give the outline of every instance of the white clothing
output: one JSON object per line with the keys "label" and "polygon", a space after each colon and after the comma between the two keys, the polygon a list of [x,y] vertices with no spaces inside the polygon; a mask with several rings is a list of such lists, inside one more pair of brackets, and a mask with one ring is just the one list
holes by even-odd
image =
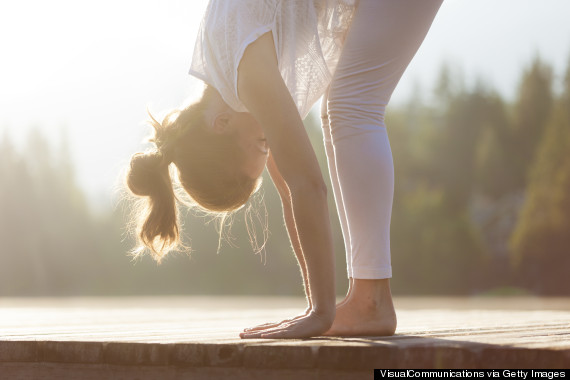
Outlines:
{"label": "white clothing", "polygon": [[306,116],[313,105],[322,95],[330,82],[340,55],[343,41],[349,28],[352,15],[355,8],[353,0],[210,0],[200,27],[193,54],[190,73],[217,89],[226,103],[234,110],[240,112],[247,111],[239,99],[237,92],[237,70],[246,47],[262,35],[271,31],[273,35],[280,72],[302,118]]}
{"label": "white clothing", "polygon": [[237,69],[245,48],[263,34],[271,31],[274,38],[280,72],[302,117],[306,116],[314,102],[322,96],[330,82],[328,101],[324,100],[322,112],[324,138],[330,176],[345,243],[348,276],[359,279],[379,279],[391,277],[390,250],[390,223],[394,183],[394,170],[389,140],[384,121],[385,108],[400,78],[423,40],[440,5],[442,0],[359,0],[357,8],[351,0],[210,0],[201,26],[193,57],[190,73],[216,88],[227,104],[237,111],[248,111],[239,100],[237,92]]}
{"label": "white clothing", "polygon": [[390,251],[390,224],[394,185],[394,168],[388,134],[384,121],[385,109],[398,82],[423,40],[443,0],[360,0],[328,93],[328,101],[323,101],[322,115],[325,146],[333,190],[346,248],[348,277],[360,279],[375,279],[390,278],[392,274]]}

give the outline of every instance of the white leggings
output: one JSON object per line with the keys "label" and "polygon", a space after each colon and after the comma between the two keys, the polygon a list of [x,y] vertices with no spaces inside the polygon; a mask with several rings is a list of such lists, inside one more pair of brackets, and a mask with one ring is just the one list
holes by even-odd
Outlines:
{"label": "white leggings", "polygon": [[392,274],[390,255],[390,224],[394,186],[394,169],[390,145],[384,121],[385,108],[398,82],[423,40],[443,0],[360,0],[328,93],[323,100],[321,114],[327,158],[335,200],[345,243],[348,277],[360,279],[377,279],[390,278]]}

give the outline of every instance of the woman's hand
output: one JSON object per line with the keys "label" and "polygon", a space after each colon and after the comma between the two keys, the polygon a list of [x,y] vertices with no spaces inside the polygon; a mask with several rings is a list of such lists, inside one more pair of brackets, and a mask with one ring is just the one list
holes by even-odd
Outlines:
{"label": "woman's hand", "polygon": [[249,328],[245,328],[243,332],[251,332],[263,330],[273,328],[285,323],[287,323],[301,318],[306,316],[310,313],[311,309],[311,307],[309,307],[304,313],[294,317],[283,320],[280,322],[272,322],[266,323]]}
{"label": "woman's hand", "polygon": [[260,338],[279,339],[296,339],[322,335],[324,333],[331,327],[334,319],[334,313],[319,313],[312,311],[304,316],[299,317],[289,321],[284,322],[278,325],[259,330],[251,331],[247,331],[240,334],[240,337],[244,339]]}

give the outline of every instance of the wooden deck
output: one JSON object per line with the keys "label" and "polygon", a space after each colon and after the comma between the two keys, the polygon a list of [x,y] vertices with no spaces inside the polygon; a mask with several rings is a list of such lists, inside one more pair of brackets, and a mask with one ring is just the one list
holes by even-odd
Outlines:
{"label": "wooden deck", "polygon": [[0,299],[0,379],[148,379],[203,378],[266,379],[315,378],[338,379],[373,378],[373,368],[570,368],[570,299],[504,298],[396,298],[399,322],[397,334],[392,337],[315,338],[303,340],[241,340],[237,334],[245,327],[290,316],[303,309],[304,300],[292,298],[228,297],[158,297],[150,298]]}

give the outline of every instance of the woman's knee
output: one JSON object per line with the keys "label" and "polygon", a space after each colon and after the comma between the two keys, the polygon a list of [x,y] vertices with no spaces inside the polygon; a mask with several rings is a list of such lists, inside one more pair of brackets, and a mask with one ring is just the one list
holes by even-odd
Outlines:
{"label": "woman's knee", "polygon": [[348,93],[341,88],[331,87],[328,102],[328,113],[330,124],[331,134],[333,141],[342,139],[352,135],[356,135],[385,128],[384,119],[385,110],[387,103],[377,96],[370,94],[363,95],[356,93]]}

